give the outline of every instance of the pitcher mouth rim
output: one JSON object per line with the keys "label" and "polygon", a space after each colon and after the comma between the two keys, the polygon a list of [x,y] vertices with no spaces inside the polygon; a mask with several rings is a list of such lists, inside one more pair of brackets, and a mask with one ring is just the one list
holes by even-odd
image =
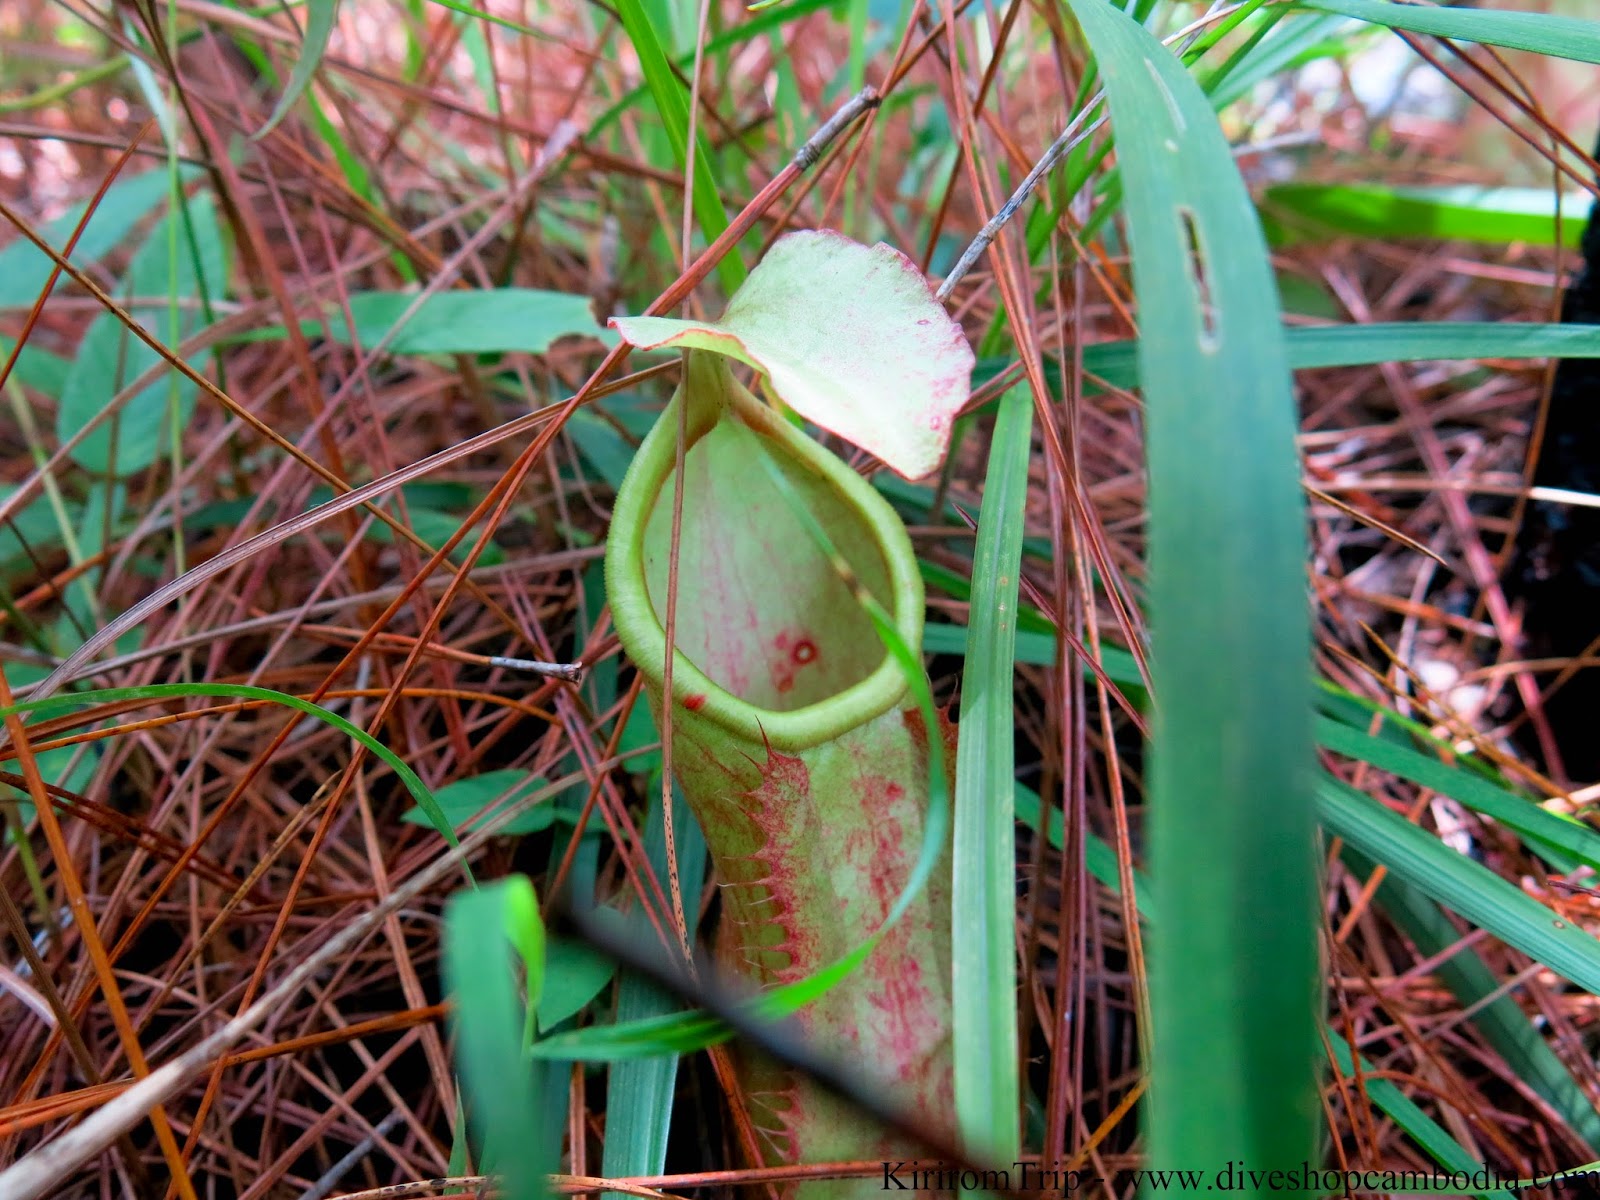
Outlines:
{"label": "pitcher mouth rim", "polygon": [[[688,715],[783,751],[801,750],[833,739],[897,706],[909,690],[905,672],[885,646],[880,662],[866,677],[820,701],[790,710],[766,709],[739,698],[712,680],[680,650],[674,648],[673,687],[676,723]],[[619,640],[639,671],[659,691],[664,685],[666,636],[645,583],[643,546],[649,509],[675,468],[677,422],[674,415],[685,397],[682,384],[638,450],[617,494],[606,557],[607,594]],[[863,478],[748,392],[728,374],[731,413],[755,432],[778,443],[782,450],[832,487],[871,531],[887,570],[891,596],[878,598],[890,611],[896,630],[915,654],[921,654],[924,596],[922,578],[898,515]],[[696,406],[690,410],[690,445],[723,417],[723,409]]]}

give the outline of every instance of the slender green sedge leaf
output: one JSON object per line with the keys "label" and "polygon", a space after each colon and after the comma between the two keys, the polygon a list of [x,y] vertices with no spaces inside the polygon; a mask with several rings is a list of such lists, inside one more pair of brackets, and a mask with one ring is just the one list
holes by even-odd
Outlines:
{"label": "slender green sedge leaf", "polygon": [[32,700],[25,699],[0,708],[0,718],[16,713],[45,713],[70,710],[90,703],[129,700],[162,700],[200,696],[265,701],[294,709],[333,727],[354,740],[390,767],[450,845],[460,845],[449,820],[427,787],[406,762],[364,730],[337,714],[301,697],[255,686],[196,682],[179,684],[158,684],[124,688],[95,689]]}
{"label": "slender green sedge leaf", "polygon": [[1447,796],[1521,834],[1535,851],[1551,845],[1600,871],[1600,835],[1578,821],[1549,812],[1535,802],[1513,794],[1478,775],[1419,752],[1367,734],[1322,716],[1315,722],[1318,743],[1339,754],[1361,761]]}
{"label": "slender green sedge leaf", "polygon": [[[1600,327],[1537,323],[1417,322],[1303,327],[1285,330],[1290,366],[1295,370],[1368,365],[1391,362],[1449,360],[1568,358],[1600,358]],[[1115,387],[1137,387],[1139,342],[1121,341],[1086,347],[1084,357],[1085,371]]]}
{"label": "slender green sedge leaf", "polygon": [[[602,1176],[610,1178],[659,1174],[664,1167],[679,1057],[673,1053],[619,1063],[611,1066],[607,1091],[606,1134],[602,1150]],[[706,845],[692,814],[675,786],[672,791],[674,839],[680,876],[687,894],[697,894],[705,872]],[[682,1006],[658,987],[630,971],[619,983],[615,1021],[618,1028],[638,1020],[676,1014]],[[658,798],[651,808],[644,835],[645,853],[658,879],[668,877],[664,812]],[[641,701],[634,712],[645,711]]]}
{"label": "slender green sedge leaf", "polygon": [[[1374,1076],[1375,1067],[1362,1059],[1363,1084],[1367,1097],[1376,1104],[1444,1168],[1469,1174],[1482,1170],[1483,1166],[1437,1123],[1425,1113],[1390,1080]],[[1350,1079],[1355,1073],[1355,1060],[1345,1039],[1332,1029],[1327,1036],[1332,1055],[1342,1075]],[[1502,1200],[1505,1192],[1489,1193],[1480,1191],[1465,1193],[1479,1200]]]}
{"label": "slender green sedge leaf", "polygon": [[253,137],[258,140],[268,135],[283,119],[309,85],[323,57],[337,18],[339,0],[308,0],[306,7],[306,26],[299,55],[291,72],[290,78],[266,124]]}
{"label": "slender green sedge leaf", "polygon": [[1590,992],[1600,993],[1600,943],[1488,869],[1442,844],[1434,837],[1340,780],[1325,776],[1318,780],[1318,809],[1329,832],[1339,837],[1446,907]]}
{"label": "slender green sedge leaf", "polygon": [[[647,13],[639,0],[618,0],[617,13],[636,54],[680,167],[686,165],[690,124],[686,90],[673,71]],[[703,142],[698,137],[691,186],[691,201],[702,235],[711,242],[728,228],[729,221],[712,170],[712,159]],[[718,263],[718,275],[730,296],[745,279],[745,270],[737,254],[729,253]]]}
{"label": "slender green sedge leaf", "polygon": [[1535,12],[1486,10],[1449,6],[1392,3],[1387,0],[1298,0],[1299,6],[1332,13],[1408,31],[1514,49],[1583,62],[1600,63],[1600,22]]}
{"label": "slender green sedge leaf", "polygon": [[1016,874],[1014,834],[1014,652],[1023,524],[1032,429],[1032,399],[1028,386],[1015,385],[1001,399],[991,447],[973,563],[972,626],[962,686],[960,732],[956,760],[951,926],[954,1078],[958,1127],[963,1146],[983,1161],[1014,1163],[1020,1152],[1015,928]]}
{"label": "slender green sedge leaf", "polygon": [[[530,1011],[542,987],[544,971],[544,931],[532,885],[524,876],[515,876],[454,895],[446,906],[443,951],[444,984],[453,1003],[458,1065],[464,1085],[470,1124],[479,1134],[485,1168],[501,1177],[503,1192],[510,1200],[541,1200],[547,1193],[546,1177],[559,1166],[540,1096],[548,1064],[529,1062],[524,1053],[531,1019]],[[525,1006],[508,963],[508,950],[515,952],[522,965],[521,975],[529,998]]]}
{"label": "slender green sedge leaf", "polygon": [[[1470,1016],[1471,1021],[1509,1065],[1515,1077],[1541,1094],[1590,1145],[1600,1145],[1600,1116],[1582,1088],[1499,979],[1471,947],[1462,945],[1461,933],[1432,899],[1390,872],[1385,872],[1374,896],[1375,902],[1416,947],[1419,955],[1434,962],[1432,972],[1447,985]],[[1346,845],[1343,854],[1346,865],[1361,880],[1372,876],[1377,864]]]}
{"label": "slender green sedge leaf", "polygon": [[1521,244],[1577,248],[1593,197],[1585,192],[1565,195],[1557,199],[1549,188],[1419,187],[1300,183],[1291,183],[1268,188],[1261,206],[1275,227],[1268,232],[1275,244],[1302,241],[1324,231],[1385,239],[1414,238],[1469,241],[1496,245]]}
{"label": "slender green sedge leaf", "polygon": [[[787,6],[766,9],[707,41],[702,52],[708,56],[742,45],[766,32],[825,8],[834,6],[838,0],[796,0]],[[590,124],[588,137],[597,137],[627,113],[633,111],[651,88],[647,83],[626,93]],[[677,55],[671,62],[683,71],[692,68],[695,53],[691,50]]]}
{"label": "slender green sedge leaf", "polygon": [[1163,919],[1148,942],[1154,1024],[1149,1156],[1156,1164],[1240,1156],[1261,1169],[1296,1167],[1314,1155],[1318,1122],[1316,1000],[1318,987],[1315,822],[1309,787],[1312,771],[1309,613],[1304,591],[1305,540],[1292,383],[1269,254],[1254,208],[1208,100],[1172,53],[1127,15],[1100,0],[1068,0],[1103,75],[1116,141],[1142,338],[1138,360],[1149,418],[1149,609],[1156,708],[1150,759],[1150,873]]}

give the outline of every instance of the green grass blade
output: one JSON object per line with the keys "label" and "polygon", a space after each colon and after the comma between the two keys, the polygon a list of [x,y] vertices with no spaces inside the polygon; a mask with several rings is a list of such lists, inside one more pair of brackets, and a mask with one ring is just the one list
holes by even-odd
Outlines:
{"label": "green grass blade", "polygon": [[1490,245],[1523,244],[1550,247],[1560,244],[1576,249],[1594,197],[1580,191],[1556,197],[1549,188],[1476,187],[1463,185],[1444,187],[1394,187],[1366,184],[1289,183],[1267,189],[1262,204],[1270,222],[1269,233],[1275,244],[1305,240],[1326,232],[1384,239],[1415,238],[1470,241]]}
{"label": "green grass blade", "polygon": [[[1367,1096],[1389,1116],[1443,1167],[1470,1175],[1484,1169],[1478,1162],[1436,1122],[1425,1113],[1390,1080],[1372,1075],[1376,1068],[1362,1059],[1361,1068],[1365,1076],[1364,1087]],[[1348,1078],[1355,1074],[1355,1062],[1348,1045],[1334,1030],[1327,1034],[1333,1057],[1342,1075]],[[1497,1200],[1505,1192],[1465,1192],[1478,1200]]]}
{"label": "green grass blade", "polygon": [[9,706],[0,707],[0,718],[16,713],[44,713],[65,711],[93,703],[138,699],[163,700],[199,696],[266,701],[294,709],[325,723],[358,742],[392,769],[441,834],[453,846],[459,844],[450,822],[431,792],[407,763],[367,732],[341,716],[301,697],[250,685],[197,683],[157,684],[123,688],[96,689],[33,700],[20,700]]}
{"label": "green grass blade", "polygon": [[[663,1171],[679,1056],[670,1054],[657,1057],[619,1062],[610,1068],[607,1092],[605,1139],[602,1151],[602,1175],[609,1178],[658,1174]],[[706,846],[691,811],[673,788],[675,842],[680,875],[687,896],[695,896],[704,877]],[[618,989],[616,1021],[620,1024],[680,1011],[681,1006],[666,993],[634,972],[625,973]],[[652,806],[645,833],[645,852],[658,878],[666,878],[668,870],[663,812],[659,802]]]}
{"label": "green grass blade", "polygon": [[1032,430],[1032,400],[1027,385],[1018,385],[1002,396],[995,427],[974,556],[971,639],[963,678],[954,806],[952,957],[954,1075],[957,1121],[962,1143],[974,1154],[996,1163],[1013,1163],[1020,1152],[1015,929],[1014,766],[1014,647],[1022,534]]}
{"label": "green grass blade", "polygon": [[[1483,322],[1401,322],[1292,328],[1285,331],[1290,364],[1294,370],[1371,365],[1389,362],[1446,360],[1527,359],[1551,357],[1600,358],[1600,327],[1541,323]],[[1084,348],[1084,371],[1116,387],[1136,387],[1139,379],[1139,342],[1118,340]]]}
{"label": "green grass blade", "polygon": [[[690,124],[687,92],[673,71],[650,20],[640,0],[618,0],[617,11],[625,31],[632,44],[680,166],[686,165]],[[701,233],[710,242],[728,227],[729,222],[712,170],[712,159],[702,140],[697,138],[691,200]],[[729,253],[718,263],[718,275],[730,297],[745,277],[745,270],[737,255]]]}
{"label": "green grass blade", "polygon": [[[1388,871],[1374,894],[1376,903],[1416,947],[1419,954],[1429,959],[1455,948],[1432,969],[1472,1015],[1471,1022],[1506,1061],[1514,1074],[1546,1099],[1592,1148],[1600,1147],[1600,1117],[1582,1089],[1511,995],[1503,993],[1501,982],[1471,947],[1460,947],[1461,934],[1432,900]],[[1376,864],[1347,846],[1344,855],[1347,866],[1361,878],[1370,877]]]}
{"label": "green grass blade", "polygon": [[1577,821],[1551,813],[1532,801],[1509,792],[1479,774],[1442,762],[1434,757],[1368,734],[1326,717],[1316,719],[1317,743],[1335,752],[1366,763],[1447,796],[1520,834],[1537,854],[1553,847],[1600,871],[1600,835]]}
{"label": "green grass blade", "polygon": [[308,0],[306,8],[306,26],[302,41],[301,52],[291,72],[290,78],[266,124],[253,136],[257,139],[265,137],[280,123],[309,85],[324,55],[337,17],[339,0]]}
{"label": "green grass blade", "polygon": [[[523,1050],[529,1037],[530,1010],[537,1002],[544,968],[544,935],[532,886],[524,876],[513,877],[454,895],[446,908],[442,963],[447,993],[453,1001],[458,1063],[471,1124],[481,1138],[484,1168],[500,1176],[502,1194],[510,1200],[542,1200],[547,1193],[546,1176],[557,1167],[562,1121],[550,1119],[543,1093],[554,1064],[528,1061]],[[526,974],[527,1003],[523,1002],[508,962],[508,951],[515,951]]]}
{"label": "green grass blade", "polygon": [[1501,11],[1450,6],[1440,7],[1394,3],[1384,0],[1300,0],[1300,6],[1342,15],[1397,29],[1592,63],[1600,63],[1600,22],[1535,12]]}
{"label": "green grass blade", "polygon": [[1600,993],[1600,943],[1489,870],[1442,844],[1439,840],[1371,798],[1329,776],[1318,781],[1318,809],[1328,830],[1444,906],[1592,993]]}
{"label": "green grass blade", "polygon": [[1290,371],[1265,238],[1209,102],[1175,57],[1147,31],[1100,0],[1069,0],[1104,77],[1126,196],[1124,205],[1142,333],[1139,360],[1149,418],[1149,605],[1157,718],[1151,751],[1151,875],[1163,921],[1149,939],[1154,1049],[1148,1161],[1166,1165],[1240,1156],[1261,1167],[1294,1168],[1315,1153],[1318,1105],[1316,1081],[1316,864],[1310,782],[1312,767],[1309,615],[1304,590],[1305,543]]}

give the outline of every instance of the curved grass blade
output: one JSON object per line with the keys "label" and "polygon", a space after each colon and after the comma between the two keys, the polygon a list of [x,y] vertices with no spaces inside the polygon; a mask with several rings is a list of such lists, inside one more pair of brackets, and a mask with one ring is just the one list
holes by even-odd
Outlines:
{"label": "curved grass blade", "polygon": [[1403,238],[1470,241],[1490,245],[1522,244],[1578,248],[1593,197],[1583,191],[1555,197],[1549,188],[1474,187],[1461,184],[1445,187],[1396,187],[1371,184],[1300,183],[1276,185],[1266,191],[1262,202],[1270,221],[1269,234],[1275,245],[1305,240],[1325,231],[1393,240]]}
{"label": "curved grass blade", "polygon": [[1026,385],[1017,385],[1001,398],[992,444],[974,555],[970,640],[962,687],[960,733],[956,758],[951,932],[954,1068],[957,1123],[963,1146],[983,1160],[1011,1164],[1020,1152],[1015,928],[1014,763],[1014,659],[1019,569],[1032,428],[1032,397]]}
{"label": "curved grass blade", "polygon": [[307,0],[307,16],[300,54],[294,65],[288,82],[267,122],[252,138],[258,140],[268,135],[284,118],[309,85],[325,53],[337,17],[339,0]]}
{"label": "curved grass blade", "polygon": [[1149,419],[1149,607],[1156,716],[1151,751],[1150,873],[1163,921],[1148,941],[1154,1022],[1148,1160],[1159,1165],[1240,1156],[1260,1167],[1291,1169],[1314,1155],[1318,1117],[1315,1022],[1318,970],[1312,767],[1309,615],[1304,590],[1305,535],[1295,443],[1296,415],[1275,283],[1256,213],[1207,98],[1171,53],[1140,25],[1101,0],[1068,0],[1102,72],[1115,133],[1141,330],[1139,361]]}
{"label": "curved grass blade", "polygon": [[43,713],[73,709],[98,701],[110,702],[140,699],[160,700],[201,696],[264,701],[292,708],[327,724],[350,737],[376,756],[393,770],[441,835],[453,846],[460,845],[449,820],[429,789],[405,761],[364,730],[337,714],[301,697],[256,686],[197,682],[178,684],[160,684],[123,688],[95,689],[32,700],[21,700],[12,705],[0,707],[0,718],[16,713]]}
{"label": "curved grass blade", "polygon": [[1394,3],[1387,0],[1299,0],[1299,6],[1338,14],[1407,31],[1520,50],[1583,62],[1600,63],[1600,22],[1535,12],[1501,11],[1450,6],[1440,7]]}

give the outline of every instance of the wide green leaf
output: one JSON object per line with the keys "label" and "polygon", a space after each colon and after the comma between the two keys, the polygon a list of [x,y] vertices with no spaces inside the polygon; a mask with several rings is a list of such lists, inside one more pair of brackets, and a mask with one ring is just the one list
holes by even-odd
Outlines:
{"label": "wide green leaf", "polygon": [[[154,170],[120,179],[107,190],[83,229],[69,258],[78,268],[97,261],[124,244],[137,224],[169,195],[170,178],[166,170]],[[28,239],[19,237],[0,249],[0,309],[31,306],[44,288],[55,264]],[[43,241],[62,251],[86,212],[89,202],[82,202],[37,230]],[[200,173],[196,167],[179,167],[179,183],[186,183]]]}
{"label": "wide green leaf", "polygon": [[[212,198],[204,193],[187,202],[194,254],[180,213],[173,213],[146,238],[130,265],[126,287],[132,296],[144,301],[161,300],[160,306],[137,305],[133,315],[172,348],[198,326],[202,280],[206,296],[220,296],[226,269],[222,236]],[[124,476],[145,470],[170,443],[173,419],[181,429],[192,416],[197,395],[196,385],[185,377],[172,377],[170,369],[134,395],[74,449],[71,456],[82,466],[95,474]],[[89,323],[64,381],[57,416],[57,437],[64,441],[95,419],[122,388],[165,360],[127,328],[117,315],[104,311]],[[176,330],[168,319],[167,300],[174,298],[182,305]],[[175,259],[170,257],[169,237],[176,236],[179,248]]]}
{"label": "wide green leaf", "polygon": [[[335,341],[369,350],[381,344],[387,354],[491,354],[515,352],[542,354],[561,338],[580,336],[612,343],[616,338],[597,323],[587,296],[527,288],[503,288],[469,291],[447,291],[430,295],[418,305],[415,293],[370,290],[349,295],[349,323],[338,305],[330,307],[328,328]],[[307,324],[307,333],[321,335],[321,324]]]}
{"label": "wide green leaf", "polygon": [[[453,828],[470,828],[478,826],[547,785],[546,779],[520,770],[509,769],[494,771],[455,781],[434,791],[434,802]],[[549,799],[513,818],[498,829],[497,834],[511,836],[532,833],[548,828],[557,818],[557,808]],[[434,821],[418,805],[403,813],[402,820],[412,824],[434,827]]]}

